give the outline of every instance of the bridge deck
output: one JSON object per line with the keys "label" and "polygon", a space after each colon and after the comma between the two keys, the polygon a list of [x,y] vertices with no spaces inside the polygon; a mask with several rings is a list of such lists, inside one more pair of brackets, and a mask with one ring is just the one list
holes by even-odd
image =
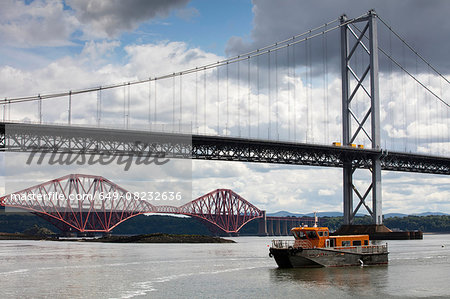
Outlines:
{"label": "bridge deck", "polygon": [[14,123],[0,123],[0,150],[26,152],[45,150],[52,152],[96,153],[105,152],[119,155],[127,154],[164,152],[167,158],[185,158],[213,160],[251,162],[334,167],[343,167],[344,163],[351,163],[356,168],[371,168],[373,158],[380,156],[383,170],[439,174],[450,175],[450,158],[420,154],[389,152],[385,150],[361,149],[349,147],[250,139],[230,137],[196,135],[102,128],[95,128],[76,126],[49,125]]}

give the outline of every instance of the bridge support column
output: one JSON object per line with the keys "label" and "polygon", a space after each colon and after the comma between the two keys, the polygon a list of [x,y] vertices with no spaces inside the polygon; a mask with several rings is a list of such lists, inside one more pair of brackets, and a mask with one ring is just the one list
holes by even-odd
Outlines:
{"label": "bridge support column", "polygon": [[285,236],[288,236],[288,231],[289,221],[287,220],[283,220],[283,230],[282,234]]}
{"label": "bridge support column", "polygon": [[[369,168],[372,173],[372,182],[365,192],[359,192],[353,183],[353,176],[359,162],[358,157],[350,152],[343,166],[343,191],[344,225],[349,225],[353,223],[353,218],[363,204],[373,219],[373,224],[382,225],[381,174],[381,149],[379,92],[377,27],[376,23],[377,15],[372,9],[365,16],[349,21],[345,15],[341,16],[341,59],[342,93],[342,118],[343,146],[354,147],[356,142],[370,141],[372,149],[380,152],[378,156],[373,157]],[[352,99],[355,106],[355,95],[363,90],[367,97],[369,106],[363,117],[354,113],[352,109]],[[363,72],[359,74],[352,59],[360,54],[369,56],[368,63],[362,67]],[[359,32],[350,28],[355,23],[362,23],[363,30]],[[372,209],[364,202],[371,192],[372,198]],[[360,199],[358,205],[353,210],[353,193]],[[366,122],[370,117],[372,131],[368,132]],[[351,46],[349,44],[349,31],[353,37]],[[369,45],[367,45],[364,36],[368,37]],[[352,122],[355,127],[352,131]],[[355,154],[358,149],[354,148]]]}
{"label": "bridge support column", "polygon": [[343,167],[343,207],[344,225],[350,225],[353,220],[353,191],[352,187],[353,185],[352,178],[354,169],[352,167],[351,161],[345,163]]}
{"label": "bridge support column", "polygon": [[383,223],[382,214],[382,202],[381,179],[381,162],[379,158],[372,161],[373,168],[372,171],[372,196],[373,196],[372,200],[373,216],[372,214],[374,224],[380,225]]}
{"label": "bridge support column", "polygon": [[274,221],[272,220],[267,220],[267,226],[268,234],[269,236],[273,236],[274,235],[273,224]]}
{"label": "bridge support column", "polygon": [[275,220],[275,235],[280,236],[281,234],[281,220],[277,219],[279,220]]}
{"label": "bridge support column", "polygon": [[266,236],[268,235],[267,228],[267,224],[266,211],[261,211],[263,215],[263,217],[259,219],[258,226],[258,236]]}

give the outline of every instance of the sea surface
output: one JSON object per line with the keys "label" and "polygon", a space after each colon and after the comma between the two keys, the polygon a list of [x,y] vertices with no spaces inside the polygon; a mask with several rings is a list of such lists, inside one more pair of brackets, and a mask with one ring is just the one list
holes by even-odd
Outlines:
{"label": "sea surface", "polygon": [[[123,244],[35,241],[0,241],[0,298],[270,298],[361,298],[450,297],[450,234],[424,235],[424,240],[389,241],[389,265],[360,267],[300,269],[278,269],[274,260],[268,256],[268,247],[273,237],[235,237],[236,244]],[[279,237],[286,240],[292,237]]]}

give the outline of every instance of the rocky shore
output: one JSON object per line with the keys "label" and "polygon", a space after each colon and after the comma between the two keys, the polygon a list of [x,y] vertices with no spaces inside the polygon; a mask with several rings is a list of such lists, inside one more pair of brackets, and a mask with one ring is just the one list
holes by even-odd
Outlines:
{"label": "rocky shore", "polygon": [[153,234],[147,234],[131,236],[115,236],[113,235],[95,239],[88,239],[85,241],[94,242],[122,243],[234,243],[234,241],[218,237],[202,235],[184,235],[168,234],[157,233]]}
{"label": "rocky shore", "polygon": [[53,236],[46,236],[32,235],[20,233],[0,233],[0,240],[36,240],[59,241],[97,242],[114,243],[235,243],[234,241],[218,237],[202,235],[187,235],[165,234],[159,233],[128,236],[117,236],[113,235],[97,238],[60,238]]}

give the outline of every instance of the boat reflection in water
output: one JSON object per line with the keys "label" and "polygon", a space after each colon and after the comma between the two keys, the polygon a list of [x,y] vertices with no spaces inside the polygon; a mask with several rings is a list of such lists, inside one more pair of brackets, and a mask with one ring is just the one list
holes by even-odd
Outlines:
{"label": "boat reflection in water", "polygon": [[373,297],[379,297],[383,294],[385,286],[384,284],[388,269],[387,267],[351,267],[337,268],[324,267],[320,268],[293,268],[289,269],[273,268],[270,272],[270,279],[277,285],[285,286],[287,284],[291,286],[298,286],[297,290],[302,290],[297,296],[301,298],[361,298],[362,296]]}

